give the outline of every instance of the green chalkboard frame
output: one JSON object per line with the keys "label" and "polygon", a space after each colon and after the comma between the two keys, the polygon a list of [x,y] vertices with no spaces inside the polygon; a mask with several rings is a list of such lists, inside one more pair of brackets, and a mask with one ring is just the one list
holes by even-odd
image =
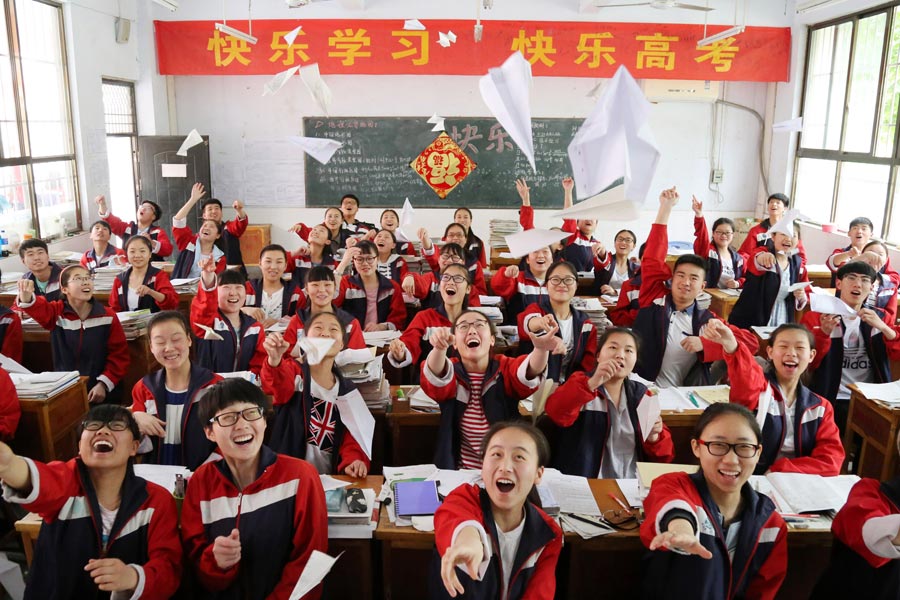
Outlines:
{"label": "green chalkboard frame", "polygon": [[559,181],[572,173],[566,149],[583,120],[579,118],[545,118],[532,120],[537,172],[533,172],[524,155],[495,119],[482,117],[454,117],[445,119],[445,129],[477,164],[477,169],[444,199],[439,198],[408,165],[438,135],[424,117],[303,117],[304,136],[336,139],[344,143],[326,166],[307,155],[305,161],[306,206],[321,207],[338,205],[343,194],[353,193],[359,197],[363,207],[400,207],[407,196],[415,207],[450,208],[465,206],[472,208],[518,208],[521,204],[514,185],[515,178],[525,176],[531,190],[532,205],[538,208],[562,207],[563,191]]}

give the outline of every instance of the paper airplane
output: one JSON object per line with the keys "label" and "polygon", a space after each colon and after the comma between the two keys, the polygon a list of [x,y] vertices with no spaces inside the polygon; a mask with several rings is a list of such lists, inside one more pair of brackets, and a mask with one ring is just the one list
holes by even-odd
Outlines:
{"label": "paper airplane", "polygon": [[292,76],[296,74],[300,67],[298,65],[277,74],[264,85],[264,91],[262,95],[265,96],[273,95],[279,91],[287,82]]}
{"label": "paper airplane", "polygon": [[518,52],[514,52],[500,67],[492,69],[478,81],[482,97],[493,115],[503,127],[526,157],[536,173],[531,122],[530,89],[532,76],[530,63]]}
{"label": "paper airplane", "polygon": [[328,115],[328,111],[332,98],[331,92],[327,85],[321,77],[317,62],[300,69],[300,76],[310,93],[325,115]]}
{"label": "paper airplane", "polygon": [[206,340],[224,341],[224,338],[210,327],[199,323],[195,323],[199,328],[204,331],[203,339]]}
{"label": "paper airplane", "polygon": [[334,558],[317,550],[313,550],[304,567],[296,584],[290,595],[289,600],[299,600],[311,592],[320,583],[331,570],[335,562],[339,559],[343,552]]}
{"label": "paper airplane", "polygon": [[439,38],[438,43],[443,47],[449,47],[451,44],[456,42],[457,37],[452,31],[448,30],[446,34],[442,32],[439,32]]}
{"label": "paper airplane", "polygon": [[412,225],[415,213],[415,212],[407,196],[405,200],[399,216],[400,224],[394,233],[398,242],[409,242],[411,241],[410,237],[402,228],[407,225]]}
{"label": "paper airplane", "polygon": [[773,132],[799,132],[802,130],[803,120],[802,116],[796,118],[773,124],[772,129]]}
{"label": "paper airplane", "polygon": [[602,192],[619,178],[624,176],[624,198],[641,205],[645,200],[661,157],[649,127],[649,114],[651,106],[644,96],[640,88],[625,67],[620,67],[603,91],[595,107],[576,134],[568,148],[568,156],[572,165],[578,198],[588,198]]}
{"label": "paper airplane", "polygon": [[812,294],[809,296],[810,304],[810,310],[824,314],[831,314],[848,317],[858,317],[857,313],[849,306],[839,298],[829,294]]}
{"label": "paper airplane", "polygon": [[408,19],[404,21],[404,25],[403,30],[414,30],[421,31],[427,28],[417,19]]}
{"label": "paper airplane", "polygon": [[290,31],[283,36],[283,38],[288,45],[292,45],[302,29],[302,25]]}
{"label": "paper airplane", "polygon": [[561,217],[565,219],[599,219],[623,221],[634,220],[640,218],[640,206],[634,202],[625,199],[625,187],[621,184],[576,204],[569,208],[553,214],[552,217]]}
{"label": "paper airplane", "polygon": [[305,152],[322,164],[327,164],[338,149],[342,147],[342,143],[332,139],[325,138],[294,136],[288,136],[288,140],[301,148]]}
{"label": "paper airplane", "polygon": [[784,213],[779,221],[768,230],[770,236],[776,233],[781,233],[792,237],[795,235],[794,226],[794,221],[800,219],[806,218],[797,209],[790,209]]}
{"label": "paper airplane", "polygon": [[184,140],[176,154],[180,156],[187,156],[187,150],[199,144],[203,143],[203,139],[196,129],[193,129]]}
{"label": "paper airplane", "polygon": [[506,236],[505,239],[508,246],[510,255],[515,258],[519,258],[564,239],[571,237],[575,233],[570,233],[557,230],[534,229],[530,229]]}
{"label": "paper airplane", "polygon": [[328,351],[334,344],[335,339],[329,338],[324,338],[304,336],[296,343],[304,353],[306,363],[310,365],[317,365],[324,359]]}
{"label": "paper airplane", "polygon": [[435,125],[434,126],[431,131],[437,132],[445,130],[444,122],[445,118],[439,116],[435,112],[427,121],[427,123]]}

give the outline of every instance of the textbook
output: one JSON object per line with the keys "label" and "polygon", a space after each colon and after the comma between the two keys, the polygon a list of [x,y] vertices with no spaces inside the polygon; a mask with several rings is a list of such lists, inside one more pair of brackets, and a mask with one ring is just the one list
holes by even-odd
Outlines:
{"label": "textbook", "polygon": [[751,476],[750,485],[758,492],[769,496],[774,502],[779,513],[794,516],[810,513],[830,513],[839,511],[846,502],[851,489],[860,478],[855,475],[844,475],[825,477],[815,474],[775,472],[762,476]]}
{"label": "textbook", "polygon": [[399,481],[394,484],[394,497],[397,517],[423,516],[433,515],[441,503],[437,489],[437,481]]}
{"label": "textbook", "polygon": [[649,492],[651,487],[652,481],[661,475],[671,473],[682,472],[690,474],[697,472],[700,466],[693,465],[670,463],[636,462],[636,466],[638,482],[638,486],[641,500],[645,499]]}

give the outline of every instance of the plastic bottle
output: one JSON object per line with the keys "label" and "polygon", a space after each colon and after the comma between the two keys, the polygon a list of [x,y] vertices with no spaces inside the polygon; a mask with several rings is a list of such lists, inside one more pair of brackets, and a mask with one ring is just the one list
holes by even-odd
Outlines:
{"label": "plastic bottle", "polygon": [[4,255],[4,256],[8,254],[10,250],[9,243],[8,234],[5,229],[0,229],[0,254]]}

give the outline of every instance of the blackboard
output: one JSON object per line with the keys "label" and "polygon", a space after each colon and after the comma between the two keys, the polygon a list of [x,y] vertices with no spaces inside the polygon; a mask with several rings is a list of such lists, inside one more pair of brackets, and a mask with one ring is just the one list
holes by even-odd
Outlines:
{"label": "blackboard", "polygon": [[532,119],[537,173],[533,172],[525,156],[495,119],[455,117],[445,119],[445,129],[477,165],[476,169],[444,199],[439,198],[408,165],[440,132],[432,132],[426,117],[308,117],[303,119],[304,136],[336,139],[344,144],[325,166],[307,155],[305,166],[306,204],[317,207],[338,205],[343,194],[352,193],[360,197],[363,207],[400,207],[407,196],[415,207],[519,208],[521,202],[515,188],[515,178],[525,176],[530,188],[532,205],[536,207],[562,207],[563,190],[560,181],[572,173],[566,149],[584,119]]}

